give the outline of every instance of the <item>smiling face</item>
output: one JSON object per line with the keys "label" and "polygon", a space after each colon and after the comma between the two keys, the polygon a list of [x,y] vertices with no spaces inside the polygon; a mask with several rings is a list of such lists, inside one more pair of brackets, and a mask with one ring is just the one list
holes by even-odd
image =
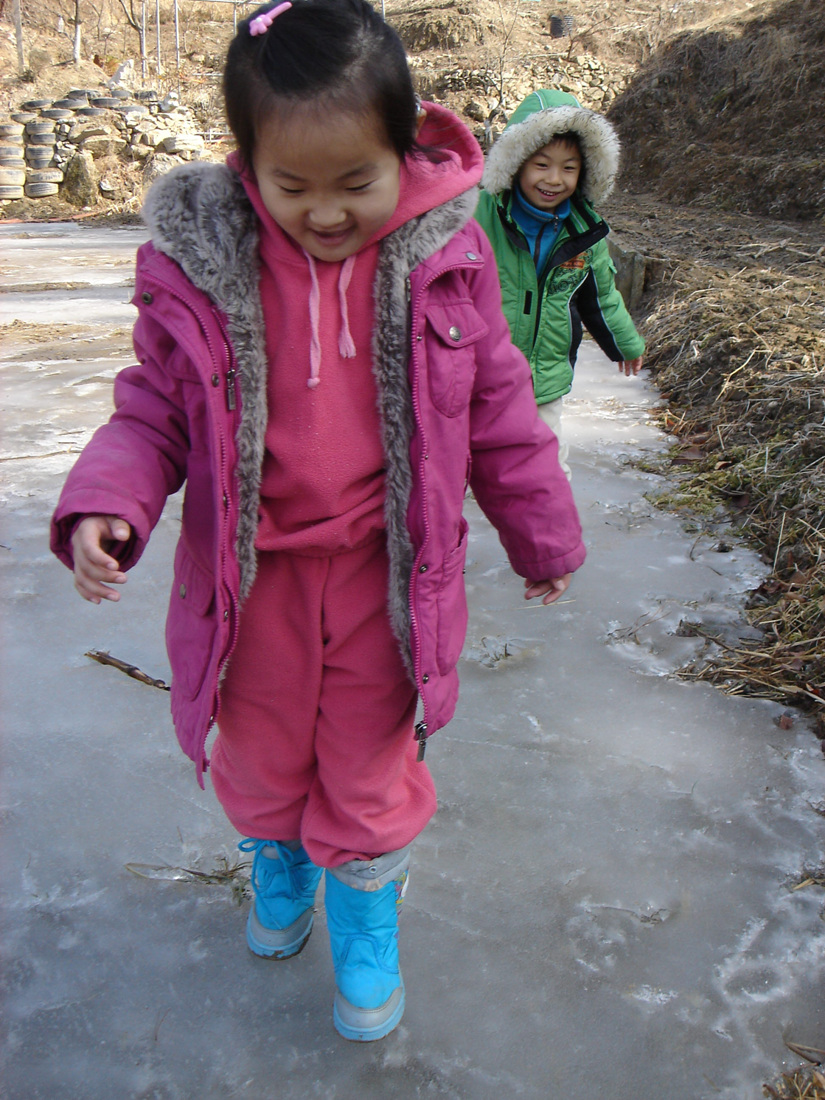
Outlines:
{"label": "smiling face", "polygon": [[316,259],[337,262],[355,253],[390,219],[399,200],[400,157],[388,143],[379,115],[358,116],[336,111],[324,116],[319,111],[300,104],[281,117],[271,116],[257,130],[253,166],[263,201],[270,215],[290,237]]}
{"label": "smiling face", "polygon": [[577,187],[582,167],[582,160],[577,143],[559,137],[538,150],[521,167],[518,180],[522,193],[529,203],[541,210],[552,211],[573,194]]}

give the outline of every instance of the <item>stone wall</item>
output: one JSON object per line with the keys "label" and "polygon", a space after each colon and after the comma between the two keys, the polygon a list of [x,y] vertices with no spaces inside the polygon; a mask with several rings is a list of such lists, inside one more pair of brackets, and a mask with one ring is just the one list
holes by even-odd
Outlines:
{"label": "stone wall", "polygon": [[418,91],[422,98],[438,100],[469,120],[479,141],[485,149],[502,130],[510,114],[527,95],[539,88],[555,88],[572,94],[587,108],[605,112],[631,81],[633,70],[630,65],[623,67],[614,65],[609,69],[595,56],[586,52],[567,57],[559,57],[547,50],[547,59],[537,57],[526,63],[516,65],[491,54],[487,65],[474,68],[445,68],[436,60],[420,55],[409,58]]}

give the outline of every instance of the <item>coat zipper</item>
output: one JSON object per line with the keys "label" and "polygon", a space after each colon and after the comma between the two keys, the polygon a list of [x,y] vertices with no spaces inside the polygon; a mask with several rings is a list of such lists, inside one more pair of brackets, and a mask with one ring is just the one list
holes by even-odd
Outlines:
{"label": "coat zipper", "polygon": [[[235,380],[237,373],[236,369],[230,366],[225,375],[226,397],[227,411],[234,412],[236,408],[236,399]],[[232,360],[232,354],[227,341],[226,345],[229,352],[231,364]]]}

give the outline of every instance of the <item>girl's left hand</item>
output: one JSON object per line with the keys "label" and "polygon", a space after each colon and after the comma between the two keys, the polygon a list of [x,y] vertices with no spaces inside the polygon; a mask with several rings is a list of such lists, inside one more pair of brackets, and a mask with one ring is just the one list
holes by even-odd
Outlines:
{"label": "girl's left hand", "polygon": [[559,577],[537,582],[525,581],[525,599],[530,599],[543,595],[542,604],[548,605],[556,601],[568,589],[573,574],[569,573]]}

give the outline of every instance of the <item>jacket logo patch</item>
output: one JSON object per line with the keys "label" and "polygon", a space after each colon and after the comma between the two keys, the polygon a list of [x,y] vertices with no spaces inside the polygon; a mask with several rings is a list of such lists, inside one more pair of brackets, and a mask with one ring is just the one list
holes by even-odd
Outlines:
{"label": "jacket logo patch", "polygon": [[587,254],[583,253],[570,259],[559,265],[560,268],[570,270],[582,270],[585,266]]}

